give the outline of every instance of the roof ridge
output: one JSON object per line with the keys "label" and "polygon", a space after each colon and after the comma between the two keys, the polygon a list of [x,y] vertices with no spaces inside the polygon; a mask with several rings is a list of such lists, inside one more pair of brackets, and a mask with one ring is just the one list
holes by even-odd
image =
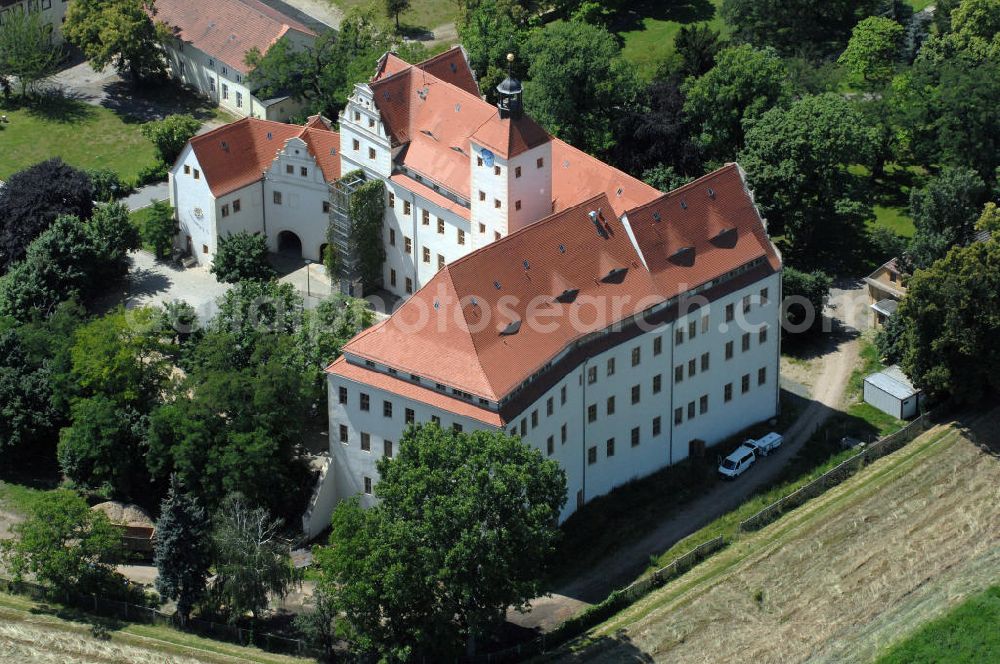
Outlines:
{"label": "roof ridge", "polygon": [[[476,335],[472,335],[463,312],[461,328],[462,332],[468,339],[475,353],[475,368],[480,375],[483,381],[489,388],[491,393],[487,396],[496,399],[501,398],[496,387],[483,366],[482,361],[483,350],[476,344]],[[458,292],[453,280],[450,265],[446,264],[441,271],[446,273],[445,277],[452,294],[456,296],[456,305],[462,310],[460,298],[458,296]],[[433,277],[432,279],[428,281],[428,285],[434,281]]]}

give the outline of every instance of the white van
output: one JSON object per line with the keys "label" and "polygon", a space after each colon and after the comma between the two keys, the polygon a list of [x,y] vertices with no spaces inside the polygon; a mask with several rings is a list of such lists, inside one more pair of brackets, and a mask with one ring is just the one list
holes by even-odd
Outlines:
{"label": "white van", "polygon": [[724,459],[718,468],[719,475],[724,479],[734,479],[743,473],[755,463],[756,459],[756,455],[753,448],[745,444],[743,444],[732,453]]}

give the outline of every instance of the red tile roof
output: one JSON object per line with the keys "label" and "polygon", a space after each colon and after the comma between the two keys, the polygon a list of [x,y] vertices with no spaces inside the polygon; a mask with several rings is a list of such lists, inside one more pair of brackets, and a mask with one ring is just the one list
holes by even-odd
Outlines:
{"label": "red tile roof", "polygon": [[165,22],[174,29],[177,37],[242,73],[248,72],[244,60],[247,52],[256,47],[263,55],[280,38],[290,30],[296,30],[310,36],[316,34],[304,25],[257,0],[164,0],[155,0],[155,20]]}
{"label": "red tile roof", "polygon": [[339,134],[329,129],[329,125],[315,115],[305,127],[254,118],[245,118],[193,138],[190,142],[212,193],[218,197],[262,179],[262,172],[268,168],[288,139],[299,137],[305,141],[329,183],[340,177]]}
{"label": "red tile roof", "polygon": [[389,179],[394,183],[400,185],[406,189],[443,208],[450,211],[464,219],[469,221],[471,214],[471,210],[448,198],[424,184],[419,182],[404,174],[394,174]]}
{"label": "red tile roof", "polygon": [[[466,53],[461,46],[456,46],[440,54],[413,66],[429,73],[440,79],[476,96],[480,96],[480,91],[473,72],[470,67]],[[376,73],[371,81],[376,81],[393,75],[412,66],[392,52],[388,52],[379,61]]]}
{"label": "red tile roof", "polygon": [[500,414],[463,401],[429,388],[396,377],[347,362],[344,357],[340,357],[327,368],[328,372],[359,384],[369,386],[421,402],[433,407],[499,427],[503,425]]}
{"label": "red tile roof", "polygon": [[605,192],[614,211],[619,216],[627,210],[654,200],[663,194],[657,189],[613,167],[557,138],[552,138],[552,173],[553,211],[558,212],[575,205],[598,192]]}
{"label": "red tile roof", "polygon": [[[727,166],[627,214],[640,250],[630,239],[624,222],[615,217],[609,197],[603,193],[580,204],[557,213],[478,250],[446,266],[383,324],[358,335],[343,348],[346,353],[368,359],[492,400],[504,399],[571,345],[590,334],[763,257],[769,272],[780,268],[780,259],[769,240],[736,164]],[[669,261],[679,248],[694,246],[693,261]],[[510,323],[523,321],[516,333],[500,334]],[[602,211],[601,233],[588,213]],[[555,301],[565,291],[576,297],[572,304]],[[679,212],[682,197],[689,207]]]}

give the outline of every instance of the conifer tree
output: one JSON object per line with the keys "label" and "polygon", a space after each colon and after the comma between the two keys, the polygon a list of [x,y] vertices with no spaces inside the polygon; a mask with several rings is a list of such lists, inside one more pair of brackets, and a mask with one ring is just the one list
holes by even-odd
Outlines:
{"label": "conifer tree", "polygon": [[189,618],[192,608],[204,595],[211,559],[210,523],[203,509],[199,506],[194,498],[184,493],[176,476],[171,479],[170,489],[162,504],[160,517],[156,525],[155,563],[158,573],[155,587],[163,598],[177,600],[177,613],[185,623]]}

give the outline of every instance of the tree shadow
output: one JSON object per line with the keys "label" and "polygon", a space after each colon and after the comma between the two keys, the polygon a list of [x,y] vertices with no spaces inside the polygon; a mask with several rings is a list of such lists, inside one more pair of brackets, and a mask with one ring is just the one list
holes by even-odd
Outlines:
{"label": "tree shadow", "polygon": [[104,89],[106,96],[101,102],[102,106],[114,112],[126,123],[143,123],[161,119],[172,114],[188,114],[202,121],[215,117],[216,108],[208,99],[199,95],[192,90],[169,79],[159,85],[137,88],[123,81],[115,81],[106,85]]}
{"label": "tree shadow", "polygon": [[688,24],[709,21],[714,18],[716,10],[713,4],[708,0],[683,0],[679,2],[665,2],[661,0],[641,0],[637,2],[628,3],[628,8],[620,12],[611,23],[611,31],[616,33],[643,29],[644,25],[643,20],[647,18],[664,21],[672,21],[684,24]]}
{"label": "tree shadow", "polygon": [[429,28],[405,23],[401,23],[398,32],[404,38],[417,41],[430,41],[434,39],[435,35]]}
{"label": "tree shadow", "polygon": [[88,626],[92,636],[99,639],[106,640],[110,638],[110,633],[121,630],[130,624],[114,618],[97,615],[71,607],[43,602],[29,610],[32,615],[51,616],[61,620]]}
{"label": "tree shadow", "polygon": [[566,649],[560,652],[560,661],[579,663],[589,662],[599,656],[603,661],[636,662],[646,664],[650,664],[655,661],[654,657],[635,644],[624,629],[618,629],[613,636],[602,636],[591,639],[586,648],[570,651]]}
{"label": "tree shadow", "polygon": [[95,112],[93,108],[73,95],[55,91],[50,91],[38,97],[32,98],[25,103],[24,107],[28,114],[34,117],[48,121],[66,124],[73,124],[85,121],[92,117]]}

